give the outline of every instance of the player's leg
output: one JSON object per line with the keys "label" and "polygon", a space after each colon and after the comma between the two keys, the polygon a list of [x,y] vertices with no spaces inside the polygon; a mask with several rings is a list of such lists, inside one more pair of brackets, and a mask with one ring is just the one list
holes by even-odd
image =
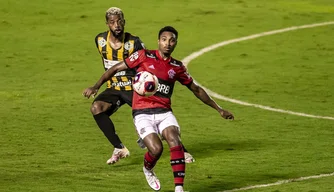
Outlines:
{"label": "player's leg", "polygon": [[175,117],[172,112],[168,112],[160,115],[162,120],[159,125],[158,128],[164,138],[168,144],[170,149],[170,163],[173,171],[174,177],[175,191],[182,192],[183,192],[183,188],[185,173],[185,167],[186,169],[185,160],[185,156],[184,151],[180,137],[180,131],[179,126]]}
{"label": "player's leg", "polygon": [[195,159],[194,158],[188,151],[185,147],[183,143],[182,142],[182,146],[184,150],[185,160],[186,163],[191,163],[195,162]]}
{"label": "player's leg", "polygon": [[152,115],[140,114],[142,115],[137,115],[134,117],[134,121],[138,135],[142,138],[148,150],[145,154],[144,157],[144,162],[143,171],[146,179],[150,187],[154,190],[158,191],[161,187],[160,182],[155,173],[153,170],[163,151],[163,146],[161,141],[157,133],[156,125],[154,123],[153,119],[153,115]]}
{"label": "player's leg", "polygon": [[[129,105],[129,107],[132,107],[132,100],[133,94],[133,90],[129,91],[122,91],[121,95],[120,93],[121,98],[123,101],[125,103]],[[142,137],[141,139],[138,133],[138,136],[137,143],[140,148],[145,149],[146,147],[144,143]]]}
{"label": "player's leg", "polygon": [[185,160],[186,163],[191,163],[195,162],[195,159],[194,158],[188,151],[185,147],[183,143],[182,142],[182,146],[184,150]]}
{"label": "player's leg", "polygon": [[107,160],[107,164],[112,164],[117,162],[121,158],[127,157],[130,154],[128,150],[122,143],[118,135],[116,134],[115,127],[112,121],[109,116],[113,114],[122,104],[115,92],[115,90],[107,89],[96,97],[91,107],[91,112],[98,126],[110,142],[114,147],[113,155]]}

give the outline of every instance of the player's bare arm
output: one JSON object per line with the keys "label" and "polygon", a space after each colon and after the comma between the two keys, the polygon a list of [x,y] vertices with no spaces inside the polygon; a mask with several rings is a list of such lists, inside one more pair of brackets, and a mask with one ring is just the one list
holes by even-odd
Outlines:
{"label": "player's bare arm", "polygon": [[223,109],[209,96],[205,90],[194,82],[192,82],[188,87],[194,94],[194,95],[204,103],[217,110],[223,118],[228,119],[232,119],[233,121],[234,117],[233,114],[228,111]]}
{"label": "player's bare arm", "polygon": [[124,70],[128,68],[126,64],[122,61],[122,62],[116,64],[110,68],[106,71],[104,73],[96,83],[94,86],[86,88],[83,93],[83,96],[89,98],[92,96],[94,97],[97,93],[100,87],[106,82],[113,76],[118,72]]}

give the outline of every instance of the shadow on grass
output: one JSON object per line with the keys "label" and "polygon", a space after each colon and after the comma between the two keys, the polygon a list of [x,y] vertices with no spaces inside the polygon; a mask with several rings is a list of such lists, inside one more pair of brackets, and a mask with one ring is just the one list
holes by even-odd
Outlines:
{"label": "shadow on grass", "polygon": [[201,141],[194,143],[187,143],[185,142],[186,147],[189,152],[198,158],[203,158],[214,155],[223,151],[229,152],[240,151],[256,151],[269,144],[264,141],[260,140],[248,139],[250,140],[244,140],[237,142],[231,142],[227,140],[215,141],[205,140],[207,141]]}

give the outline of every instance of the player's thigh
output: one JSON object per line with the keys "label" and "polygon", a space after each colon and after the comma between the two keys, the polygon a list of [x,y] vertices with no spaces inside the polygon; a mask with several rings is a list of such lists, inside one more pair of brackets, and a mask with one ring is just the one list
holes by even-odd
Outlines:
{"label": "player's thigh", "polygon": [[[107,89],[102,92],[95,98],[93,103],[92,105],[92,109],[94,108],[96,114],[103,112],[105,112],[109,115],[110,115],[117,111],[119,107],[121,107],[124,103],[122,99],[121,99],[119,95],[119,91],[107,88]],[[110,105],[105,105],[105,104],[109,104]]]}
{"label": "player's thigh", "polygon": [[133,91],[121,91],[120,94],[119,94],[122,100],[122,102],[128,104],[131,108],[132,104]]}
{"label": "player's thigh", "polygon": [[154,121],[154,115],[144,114],[138,114],[140,115],[136,115],[133,120],[134,120],[135,127],[137,132],[140,137],[141,138],[143,139],[148,135],[152,133],[158,134],[158,131]]}
{"label": "player's thigh", "polygon": [[156,120],[158,120],[160,121],[158,125],[157,126],[160,133],[162,134],[163,130],[167,128],[174,127],[178,132],[179,135],[180,131],[180,127],[175,116],[174,115],[171,111],[165,113],[159,114],[156,115]]}
{"label": "player's thigh", "polygon": [[180,130],[179,125],[175,117],[172,112],[166,112],[168,113],[160,114],[157,118],[161,120],[161,121],[158,126],[159,131],[161,134],[164,140],[168,143],[169,147],[173,147],[181,145],[180,134]]}
{"label": "player's thigh", "polygon": [[146,135],[143,140],[145,145],[147,148],[151,153],[153,155],[157,157],[160,156],[163,150],[163,145],[160,138],[157,133],[151,133],[147,135]]}

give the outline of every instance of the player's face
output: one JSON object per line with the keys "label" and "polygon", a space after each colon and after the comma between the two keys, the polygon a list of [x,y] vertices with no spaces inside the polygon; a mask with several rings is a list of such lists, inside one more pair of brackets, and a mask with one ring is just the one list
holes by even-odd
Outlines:
{"label": "player's face", "polygon": [[168,31],[164,31],[160,36],[158,41],[159,49],[163,54],[171,55],[170,54],[174,51],[174,47],[175,49],[177,43],[176,36],[174,33]]}
{"label": "player's face", "polygon": [[112,15],[108,17],[108,21],[106,23],[109,28],[110,32],[116,37],[120,37],[124,32],[125,21],[118,15]]}

